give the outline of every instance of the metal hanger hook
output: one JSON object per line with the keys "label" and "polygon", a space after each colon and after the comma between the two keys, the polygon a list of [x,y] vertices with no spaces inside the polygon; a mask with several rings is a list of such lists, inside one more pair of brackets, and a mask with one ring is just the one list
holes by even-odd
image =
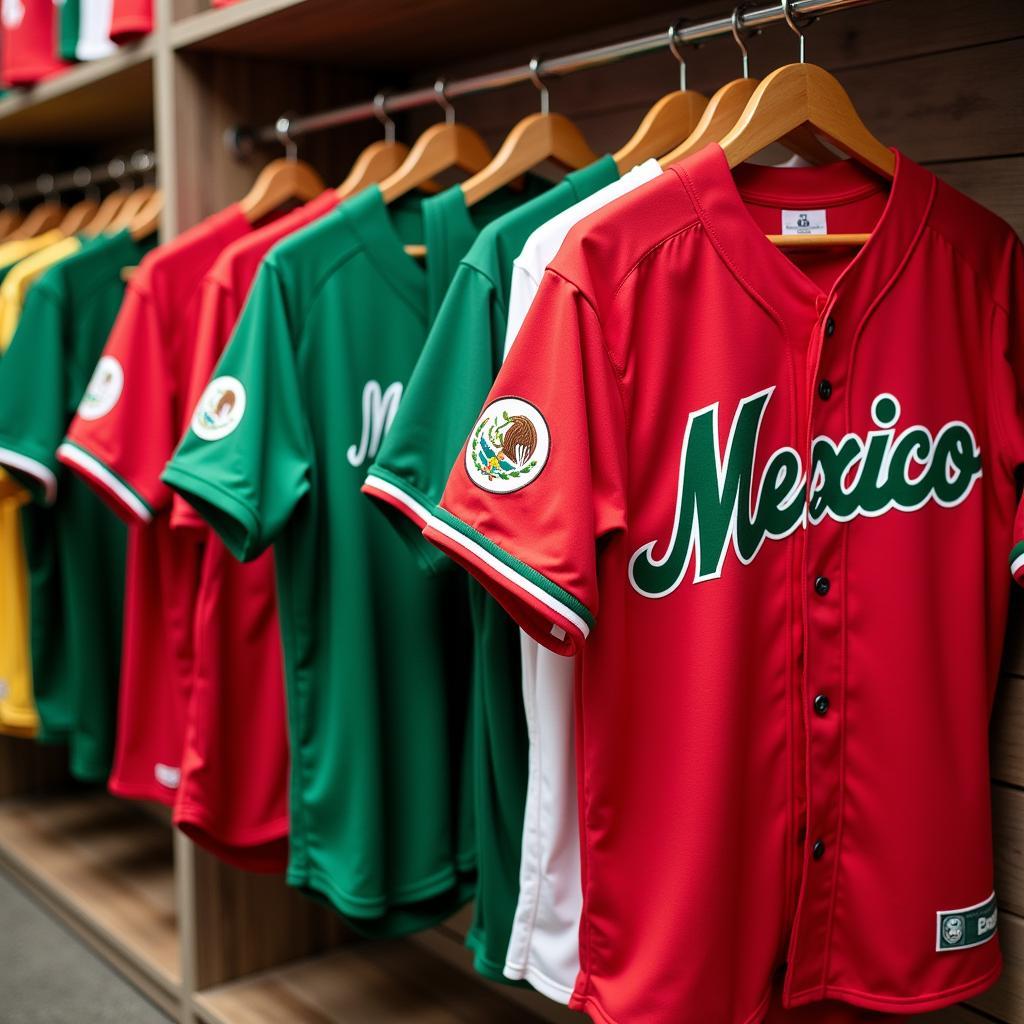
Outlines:
{"label": "metal hanger hook", "polygon": [[0,206],[4,209],[16,208],[16,199],[14,191],[12,187],[8,185],[0,186]]}
{"label": "metal hanger hook", "polygon": [[549,91],[540,73],[541,58],[535,57],[530,60],[528,67],[531,80],[540,93],[541,105],[541,113],[545,115],[550,114],[550,98]]}
{"label": "metal hanger hook", "polygon": [[436,100],[443,110],[446,124],[455,124],[455,113],[454,108],[447,96],[447,81],[443,78],[437,78],[433,86]]}
{"label": "metal hanger hook", "polygon": [[687,76],[686,61],[679,47],[679,31],[688,19],[683,18],[677,21],[671,25],[668,31],[668,43],[670,51],[677,61],[680,69],[680,91],[685,92],[687,88]]}
{"label": "metal hanger hook", "polygon": [[395,123],[388,113],[387,108],[387,96],[382,90],[374,96],[373,102],[375,118],[384,126],[385,132],[385,141],[390,144],[394,144],[396,137],[396,128]]}
{"label": "metal hanger hook", "polygon": [[753,3],[748,0],[739,4],[733,9],[731,17],[731,34],[742,55],[742,76],[745,80],[750,77],[749,68],[749,53],[745,39],[757,34],[760,30],[748,29],[743,26],[743,16],[745,12],[753,7]]}
{"label": "metal hanger hook", "polygon": [[36,180],[36,187],[40,196],[43,200],[57,195],[55,177],[49,173],[45,173],[38,176]]}
{"label": "metal hanger hook", "polygon": [[285,150],[285,157],[290,162],[297,162],[297,145],[291,133],[292,123],[292,116],[283,113],[276,121],[274,127],[275,134],[279,142]]}
{"label": "metal hanger hook", "polygon": [[805,41],[804,30],[816,19],[808,16],[800,17],[792,8],[793,0],[781,0],[784,19],[789,27],[799,38],[799,63],[805,63]]}

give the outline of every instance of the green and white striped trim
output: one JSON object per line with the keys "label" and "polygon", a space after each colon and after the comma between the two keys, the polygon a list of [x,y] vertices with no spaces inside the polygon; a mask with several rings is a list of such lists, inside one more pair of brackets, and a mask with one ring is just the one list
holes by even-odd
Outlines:
{"label": "green and white striped trim", "polygon": [[[443,508],[438,507],[437,514],[430,517],[429,525],[503,577],[574,625],[586,639],[594,624],[594,618],[584,604],[532,567],[511,555],[495,543]],[[554,624],[552,634],[561,639],[561,627]]]}
{"label": "green and white striped trim", "polygon": [[143,498],[125,481],[89,452],[70,441],[64,441],[57,450],[57,455],[63,461],[75,466],[113,495],[142,522],[149,523],[153,518],[153,510]]}
{"label": "green and white striped trim", "polygon": [[424,524],[430,523],[434,517],[428,508],[406,491],[390,481],[371,472],[366,475],[363,486],[363,491],[372,491],[390,496],[411,511],[416,520]]}
{"label": "green and white striped trim", "polygon": [[[364,490],[373,491],[390,496],[411,511],[415,519],[432,528],[471,554],[486,565],[574,625],[586,639],[594,623],[594,618],[582,603],[530,566],[516,558],[443,508],[439,507],[432,511],[401,487],[370,472],[363,483]],[[551,632],[559,639],[564,639],[564,631],[555,623]]]}
{"label": "green and white striped trim", "polygon": [[1016,544],[1011,551],[1009,560],[1011,573],[1016,579],[1020,573],[1024,570],[1024,541]]}
{"label": "green and white striped trim", "polygon": [[57,479],[54,473],[45,465],[19,452],[5,448],[0,448],[0,465],[26,474],[39,482],[43,488],[45,505],[52,505],[56,498],[57,490]]}

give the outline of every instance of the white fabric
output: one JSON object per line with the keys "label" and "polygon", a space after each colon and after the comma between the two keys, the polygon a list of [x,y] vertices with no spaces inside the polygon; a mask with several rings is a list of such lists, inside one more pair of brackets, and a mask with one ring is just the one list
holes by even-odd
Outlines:
{"label": "white fabric", "polygon": [[[582,894],[574,742],[574,659],[556,655],[521,633],[523,695],[529,740],[529,772],[521,859],[519,896],[503,974],[510,979],[524,979],[549,998],[568,1004],[579,970],[579,926],[582,909]],[[651,159],[533,231],[514,263],[505,346],[506,356],[526,316],[546,268],[573,226],[590,214],[657,177],[662,171],[657,161]]]}
{"label": "white fabric", "polygon": [[76,56],[79,61],[88,61],[97,60],[115,53],[119,47],[110,39],[113,0],[80,0],[79,34],[76,46]]}

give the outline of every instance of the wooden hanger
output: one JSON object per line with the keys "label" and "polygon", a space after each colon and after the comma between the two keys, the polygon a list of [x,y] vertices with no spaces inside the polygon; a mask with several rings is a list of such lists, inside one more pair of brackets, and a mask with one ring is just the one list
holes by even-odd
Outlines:
{"label": "wooden hanger", "polygon": [[129,230],[134,241],[140,242],[150,237],[159,230],[164,204],[164,198],[162,190],[156,190],[147,202],[137,213],[129,226]]}
{"label": "wooden hanger", "polygon": [[19,228],[23,220],[23,216],[19,210],[13,207],[0,209],[0,241],[5,241]]}
{"label": "wooden hanger", "polygon": [[21,240],[35,238],[59,226],[65,211],[61,204],[54,200],[44,200],[39,203],[28,213],[20,226],[10,236],[12,240],[16,239]]}
{"label": "wooden hanger", "polygon": [[252,223],[257,223],[289,202],[307,202],[319,195],[326,189],[321,178],[311,166],[303,161],[286,157],[273,160],[263,168],[250,190],[239,203],[242,213]]}
{"label": "wooden hanger", "polygon": [[[895,173],[895,158],[892,152],[870,133],[857,113],[847,93],[832,75],[816,65],[803,63],[784,66],[768,76],[756,89],[739,121],[720,143],[730,167],[734,168],[800,126],[809,125],[826,137],[840,150],[890,181]],[[769,235],[775,245],[809,247],[864,244],[870,235],[858,234],[800,236],[796,235]]]}
{"label": "wooden hanger", "polygon": [[439,102],[445,110],[445,121],[429,128],[420,136],[399,168],[380,183],[383,200],[389,204],[419,187],[445,170],[457,168],[473,175],[491,161],[491,151],[480,135],[473,129],[454,120],[454,111],[445,94],[445,82],[439,79],[434,86]]}
{"label": "wooden hanger", "polygon": [[131,193],[128,189],[119,188],[107,195],[100,203],[96,212],[84,229],[84,233],[90,236],[96,236],[110,229]]}
{"label": "wooden hanger", "polygon": [[130,192],[113,221],[106,230],[113,232],[130,229],[134,219],[155,193],[155,187],[148,185],[141,185]]}
{"label": "wooden hanger", "polygon": [[395,172],[401,165],[408,155],[409,151],[408,147],[400,142],[383,140],[370,144],[360,153],[348,174],[336,191],[339,199],[343,200],[361,191],[369,185],[379,183]]}
{"label": "wooden hanger", "polygon": [[703,94],[687,89],[685,60],[678,46],[678,32],[682,22],[676,22],[669,28],[668,45],[680,68],[680,89],[662,98],[650,109],[629,141],[613,155],[621,175],[646,160],[659,157],[691,135],[709,102]]}
{"label": "wooden hanger", "polygon": [[69,208],[58,227],[64,235],[69,237],[83,231],[98,211],[99,205],[94,199],[83,199]]}
{"label": "wooden hanger", "polygon": [[461,185],[467,206],[471,207],[545,161],[552,160],[571,170],[579,169],[596,161],[599,157],[592,150],[577,126],[564,115],[550,113],[548,91],[538,73],[539,59],[535,57],[530,63],[533,80],[541,94],[541,112],[527,116],[514,126],[489,164]]}

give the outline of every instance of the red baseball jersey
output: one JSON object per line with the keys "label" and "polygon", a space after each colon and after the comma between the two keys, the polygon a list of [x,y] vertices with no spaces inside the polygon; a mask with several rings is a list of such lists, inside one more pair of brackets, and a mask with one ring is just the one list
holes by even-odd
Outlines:
{"label": "red baseball jersey", "polygon": [[[763,1019],[773,974],[786,965],[783,1001],[790,1008],[829,998],[880,1011],[923,1012],[978,994],[999,974],[989,800],[988,725],[1005,624],[1015,500],[1014,469],[1022,460],[1022,246],[1004,223],[899,154],[892,187],[851,162],[799,170],[743,166],[733,174],[715,145],[578,225],[550,267],[425,535],[478,576],[539,643],[578,656],[576,703],[584,904],[574,1005],[605,1024],[742,1024]],[[782,231],[873,232],[864,248],[778,249],[765,236]]]}
{"label": "red baseball jersey", "polygon": [[152,0],[113,0],[110,38],[120,45],[132,41],[150,33],[153,29]]}
{"label": "red baseball jersey", "polygon": [[58,58],[56,40],[57,12],[51,0],[3,0],[0,15],[2,34],[0,41],[0,81],[5,86],[24,86],[36,83],[64,69],[67,65]]}
{"label": "red baseball jersey", "polygon": [[[289,762],[282,655],[272,551],[246,564],[236,560],[212,530],[205,536],[194,623],[194,679],[187,717],[181,779],[173,819],[190,837],[225,860],[249,870],[283,871],[287,864]],[[263,255],[279,240],[326,214],[338,204],[337,194],[329,189],[310,203],[230,245],[206,274],[185,409],[194,410],[230,337]],[[172,527],[209,529],[192,507],[175,494],[171,517]]]}
{"label": "red baseball jersey", "polygon": [[201,533],[170,529],[171,491],[158,479],[188,419],[185,398],[198,320],[200,283],[204,274],[228,244],[251,229],[239,206],[231,206],[146,256],[132,277],[120,313],[87,390],[57,457],[80,475],[131,525],[127,553],[124,632],[115,760],[108,788],[117,795],[173,804],[180,779],[185,719],[193,672],[193,619]]}

